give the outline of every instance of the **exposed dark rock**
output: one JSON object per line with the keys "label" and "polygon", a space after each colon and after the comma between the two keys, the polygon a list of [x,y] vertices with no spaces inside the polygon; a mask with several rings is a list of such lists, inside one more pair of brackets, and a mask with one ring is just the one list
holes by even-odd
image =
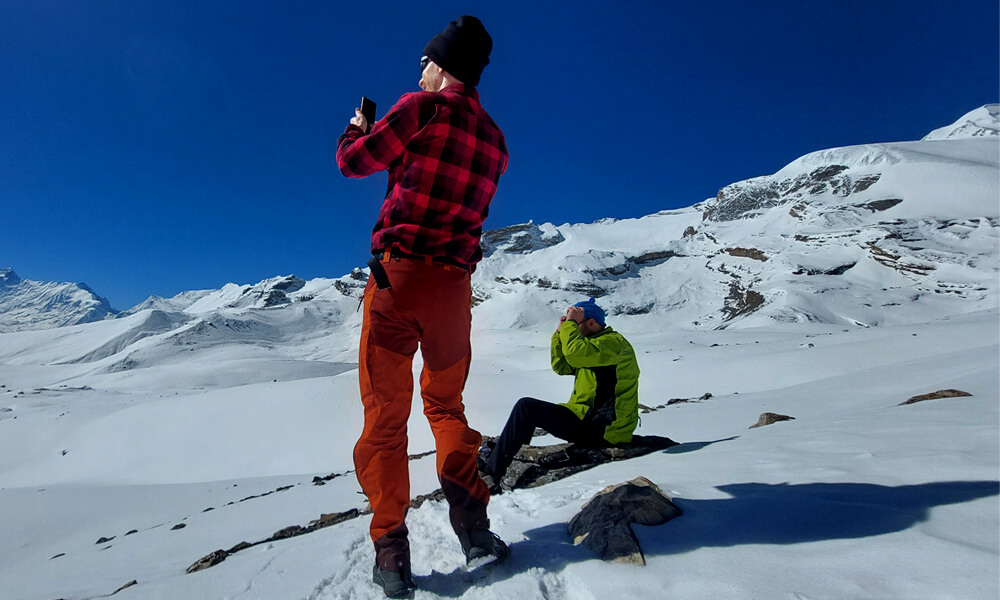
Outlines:
{"label": "exposed dark rock", "polygon": [[418,508],[428,501],[444,501],[445,497],[442,489],[440,488],[431,493],[418,496],[410,502],[410,508],[414,509]]}
{"label": "exposed dark rock", "polygon": [[914,396],[899,404],[898,406],[912,404],[928,400],[959,397],[972,397],[970,393],[955,389],[945,389],[930,393]]}
{"label": "exposed dark rock", "polygon": [[739,257],[748,258],[764,262],[768,260],[767,256],[761,251],[757,249],[751,248],[734,247],[725,249],[725,252],[735,257]]}
{"label": "exposed dark rock", "polygon": [[827,165],[816,169],[809,174],[810,179],[815,182],[824,182],[831,181],[834,177],[847,170],[849,167],[842,165]]}
{"label": "exposed dark rock", "polygon": [[811,269],[799,266],[801,267],[792,274],[799,275],[807,275],[811,276],[818,275],[841,275],[858,264],[855,262],[850,263],[838,266],[831,269]]}
{"label": "exposed dark rock", "polygon": [[571,283],[566,286],[567,290],[580,293],[582,295],[597,298],[607,295],[607,290],[595,284],[587,282],[574,282],[576,283]]}
{"label": "exposed dark rock", "polygon": [[879,174],[875,174],[873,175],[865,176],[860,178],[855,181],[852,189],[852,193],[858,193],[866,190],[881,179]]}
{"label": "exposed dark rock", "polygon": [[636,257],[629,258],[629,261],[635,264],[645,266],[651,263],[659,264],[670,258],[678,257],[679,256],[676,252],[670,251],[651,251]]}
{"label": "exposed dark rock", "polygon": [[95,543],[97,545],[103,544],[111,541],[115,539],[116,536],[112,536],[110,537],[102,537],[98,539]]}
{"label": "exposed dark rock", "polygon": [[134,586],[138,584],[137,580],[133,580],[120,587],[110,594],[112,596],[130,587]]}
{"label": "exposed dark rock", "polygon": [[242,550],[252,547],[253,545],[245,541],[243,541],[238,544],[234,546],[227,551],[228,554],[233,554]]}
{"label": "exposed dark rock", "polygon": [[[865,175],[854,182],[847,172],[849,167],[842,165],[827,165],[816,168],[812,172],[780,181],[773,177],[761,177],[732,184],[723,188],[714,200],[708,202],[703,214],[704,220],[723,221],[750,218],[767,209],[787,203],[793,203],[788,213],[793,217],[801,218],[808,204],[808,197],[829,193],[843,198],[867,190],[881,178],[878,174]],[[882,200],[859,206],[869,210],[884,210],[892,206]]]}
{"label": "exposed dark rock", "polygon": [[264,299],[263,307],[271,307],[291,303],[284,291],[272,289]]}
{"label": "exposed dark rock", "polygon": [[640,565],[646,565],[642,551],[630,525],[634,523],[649,526],[662,524],[682,514],[681,510],[653,483],[643,476],[631,481],[606,488],[593,497],[569,523],[569,531],[576,545],[581,544],[596,552],[603,560]]}
{"label": "exposed dark rock", "polygon": [[171,528],[171,531],[179,530],[185,528],[187,524],[181,523],[179,523]]}
{"label": "exposed dark rock", "polygon": [[688,226],[685,230],[682,235],[682,237],[686,238],[694,236],[697,232],[696,228],[692,226]]}
{"label": "exposed dark rock", "polygon": [[127,536],[132,535],[138,533],[138,530],[134,529],[130,530],[124,535]]}
{"label": "exposed dark rock", "polygon": [[199,571],[212,567],[224,561],[228,557],[228,553],[224,550],[220,549],[203,557],[187,568],[186,572],[190,574]]}
{"label": "exposed dark rock", "polygon": [[298,291],[304,287],[306,283],[304,280],[293,275],[290,275],[277,282],[272,285],[272,289],[292,293]]}
{"label": "exposed dark rock", "polygon": [[345,512],[325,514],[321,514],[320,518],[310,523],[310,527],[323,528],[338,524],[360,516],[362,513],[358,508],[353,508]]}
{"label": "exposed dark rock", "polygon": [[674,398],[670,399],[664,404],[652,407],[640,404],[640,409],[645,413],[654,412],[672,405],[687,403],[699,403],[711,399],[714,395],[711,393],[706,393],[698,398]]}
{"label": "exposed dark rock", "polygon": [[302,534],[304,532],[304,528],[298,525],[294,525],[282,529],[272,535],[269,541],[275,541],[297,536]]}
{"label": "exposed dark rock", "polygon": [[315,485],[322,485],[329,481],[342,476],[346,475],[348,473],[332,473],[323,477],[315,476],[312,481]]}
{"label": "exposed dark rock", "polygon": [[718,221],[729,221],[748,217],[751,213],[780,204],[781,193],[769,180],[751,180],[722,188],[714,201],[707,206],[703,218],[707,220]]}
{"label": "exposed dark rock", "polygon": [[[632,442],[606,447],[589,447],[567,443],[545,446],[524,445],[518,452],[501,482],[502,487],[507,490],[537,487],[559,480],[608,462],[630,459],[674,446],[679,444],[668,438],[657,436],[633,436]],[[488,448],[492,449],[495,444],[496,437],[483,436]]]}
{"label": "exposed dark rock", "polygon": [[794,420],[794,417],[770,412],[766,412],[761,414],[757,423],[749,427],[750,429],[769,425],[781,421]]}
{"label": "exposed dark rock", "polygon": [[612,313],[618,315],[632,315],[647,314],[651,312],[655,306],[655,302],[648,302],[641,305],[620,305],[612,309]]}
{"label": "exposed dark rock", "polygon": [[724,306],[722,310],[727,321],[739,316],[751,313],[762,305],[765,299],[762,294],[750,289],[744,289],[739,283],[734,281],[730,285],[730,292],[724,301]]}
{"label": "exposed dark rock", "polygon": [[868,242],[867,247],[873,259],[883,265],[894,269],[904,274],[911,274],[925,276],[929,272],[935,270],[934,266],[916,264],[909,262],[900,260],[903,256],[888,251],[872,242]]}
{"label": "exposed dark rock", "polygon": [[564,237],[558,231],[553,235],[545,236],[540,227],[532,223],[527,223],[500,228],[485,232],[481,238],[481,245],[486,255],[491,254],[494,250],[499,249],[509,253],[527,253],[555,245],[564,241]]}
{"label": "exposed dark rock", "polygon": [[903,202],[903,199],[883,199],[859,205],[855,205],[859,208],[865,209],[873,212],[877,212],[887,210]]}
{"label": "exposed dark rock", "polygon": [[333,286],[334,288],[343,295],[348,297],[352,297],[359,294],[356,293],[364,289],[359,285],[355,286],[349,285],[340,280],[335,280]]}

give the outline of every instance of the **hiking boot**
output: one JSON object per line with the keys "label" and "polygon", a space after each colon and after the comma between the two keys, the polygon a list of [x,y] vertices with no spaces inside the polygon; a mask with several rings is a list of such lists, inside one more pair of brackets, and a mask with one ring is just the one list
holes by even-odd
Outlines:
{"label": "hiking boot", "polygon": [[416,587],[413,581],[409,567],[402,567],[399,571],[389,570],[381,570],[376,563],[373,569],[373,582],[381,586],[388,598],[412,598]]}
{"label": "hiking boot", "polygon": [[495,562],[502,562],[510,556],[510,549],[497,535],[486,529],[473,529],[462,532],[458,537],[466,557],[467,565],[471,567],[476,567]]}

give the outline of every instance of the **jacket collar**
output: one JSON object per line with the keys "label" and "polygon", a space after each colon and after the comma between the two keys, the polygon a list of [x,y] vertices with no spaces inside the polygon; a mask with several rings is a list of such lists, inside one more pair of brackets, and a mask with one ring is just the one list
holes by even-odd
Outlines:
{"label": "jacket collar", "polygon": [[475,87],[469,87],[462,83],[454,83],[442,89],[440,93],[453,93],[468,96],[472,98],[478,102],[479,98],[479,94]]}

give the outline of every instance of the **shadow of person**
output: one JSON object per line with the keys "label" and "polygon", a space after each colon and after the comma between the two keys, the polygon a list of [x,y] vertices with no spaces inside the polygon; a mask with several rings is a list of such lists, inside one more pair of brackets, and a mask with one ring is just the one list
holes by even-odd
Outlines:
{"label": "shadow of person", "polygon": [[686,552],[703,547],[732,546],[746,544],[792,544],[825,540],[862,538],[902,531],[928,519],[931,507],[965,502],[1000,494],[1000,481],[953,481],[897,486],[856,483],[769,484],[747,483],[725,485],[716,488],[732,496],[725,499],[700,500],[674,499],[675,504],[684,510],[684,517],[670,522],[669,528],[636,528],[641,547],[647,555],[662,555]]}
{"label": "shadow of person", "polygon": [[717,443],[731,441],[736,439],[740,436],[733,436],[731,437],[712,441],[696,442],[688,442],[679,444],[666,449],[662,453],[669,454],[679,454],[692,452],[700,450],[706,447]]}
{"label": "shadow of person", "polygon": [[[897,486],[856,483],[767,484],[763,483],[729,484],[716,488],[728,494],[730,498],[705,500],[674,498],[674,503],[685,511],[682,516],[660,526],[633,526],[645,557],[685,553],[705,547],[725,547],[749,544],[773,544],[784,545],[829,540],[870,537],[902,531],[928,519],[931,508],[1000,495],[1000,481],[953,481]],[[589,549],[571,544],[567,523],[555,523],[525,532],[527,539],[511,545],[512,556],[504,563],[469,572],[462,569],[415,578],[418,587],[444,597],[460,597],[474,587],[485,587],[530,571],[561,572],[567,565],[597,558]]]}

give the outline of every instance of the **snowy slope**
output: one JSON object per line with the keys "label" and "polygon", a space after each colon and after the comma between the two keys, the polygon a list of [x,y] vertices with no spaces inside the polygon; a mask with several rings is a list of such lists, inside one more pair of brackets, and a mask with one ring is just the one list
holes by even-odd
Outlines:
{"label": "snowy slope", "polygon": [[[548,337],[566,305],[591,294],[610,310],[609,322],[633,341],[642,371],[641,402],[651,408],[690,398],[642,415],[639,434],[667,436],[685,443],[662,453],[605,465],[549,485],[498,496],[489,505],[493,526],[513,547],[512,561],[491,571],[467,573],[443,504],[430,501],[409,514],[419,598],[676,598],[995,598],[1000,592],[1000,431],[997,142],[956,124],[943,139],[842,148],[813,153],[768,176],[727,186],[717,197],[688,208],[633,219],[581,224],[524,224],[484,235],[487,256],[474,276],[474,358],[465,395],[470,424],[485,434],[497,434],[516,398],[527,395],[561,402],[572,383],[548,370]],[[253,546],[202,572],[184,573],[195,560],[217,549],[262,540],[285,528],[365,505],[353,475],[352,450],[363,420],[357,388],[358,299],[367,274],[359,270],[340,278],[307,281],[291,276],[149,300],[116,318],[60,328],[0,333],[0,504],[8,517],[0,522],[0,600],[103,598],[134,579],[115,599],[380,598],[370,581],[372,555],[365,516],[299,537]],[[643,474],[672,495],[686,514],[663,526],[637,529],[649,566],[607,565],[570,541],[565,524],[596,491]],[[433,455],[411,461],[413,496],[437,489]],[[426,453],[434,444],[417,399],[410,424],[409,453]],[[911,396],[951,387],[972,396],[897,406]],[[747,429],[766,410],[796,417],[761,429]],[[315,486],[313,476],[342,475]]]}
{"label": "snowy slope", "polygon": [[1000,118],[1000,104],[989,104],[971,111],[953,124],[933,131],[922,139],[927,140],[976,137],[987,137],[1000,135],[1000,128],[998,128],[998,118]]}
{"label": "snowy slope", "polygon": [[1,268],[0,273],[0,333],[57,327],[93,322],[108,318],[116,314],[106,299],[99,296],[84,283],[60,283],[23,280],[11,268]]}

